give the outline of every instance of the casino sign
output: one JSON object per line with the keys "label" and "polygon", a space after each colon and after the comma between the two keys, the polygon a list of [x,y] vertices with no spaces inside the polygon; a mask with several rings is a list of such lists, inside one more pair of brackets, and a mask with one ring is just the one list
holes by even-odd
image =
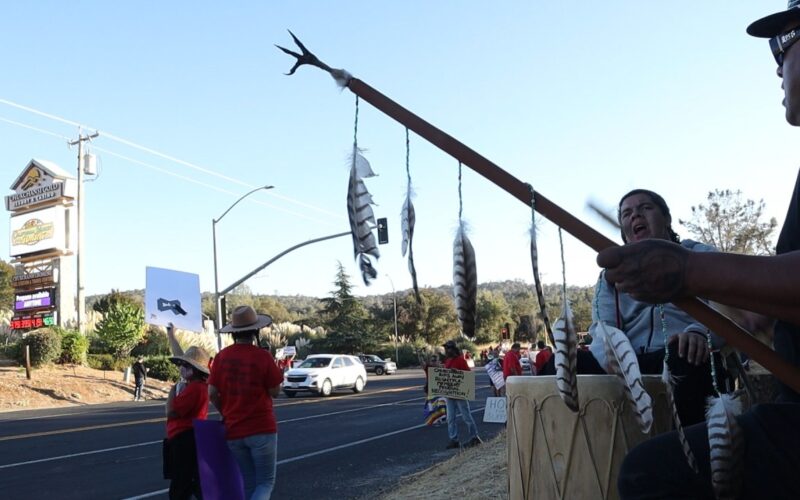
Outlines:
{"label": "casino sign", "polygon": [[56,316],[55,312],[45,312],[47,313],[19,316],[15,316],[11,319],[10,324],[11,329],[16,330],[26,330],[56,325]]}
{"label": "casino sign", "polygon": [[57,165],[45,160],[32,159],[10,188],[16,192],[5,197],[6,209],[13,212],[23,210],[40,205],[54,202],[63,198],[75,198],[77,189],[75,179]]}

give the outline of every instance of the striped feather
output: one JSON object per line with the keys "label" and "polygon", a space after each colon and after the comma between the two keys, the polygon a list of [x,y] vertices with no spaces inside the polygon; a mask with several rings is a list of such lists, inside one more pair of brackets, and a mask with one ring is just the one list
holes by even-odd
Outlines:
{"label": "striped feather", "polygon": [[555,350],[556,384],[562,399],[571,410],[577,412],[579,409],[577,379],[577,334],[574,326],[572,312],[566,295],[563,299],[563,309],[561,317],[555,322],[553,333],[555,344]]}
{"label": "striped feather", "polygon": [[412,246],[415,220],[415,210],[411,198],[412,192],[409,186],[406,199],[403,205],[401,215],[401,226],[402,236],[401,249],[403,257],[408,253],[408,266],[412,281],[412,287],[418,304],[422,303],[417,280],[417,276],[414,263]]}
{"label": "striped feather", "polygon": [[635,416],[643,433],[649,433],[653,422],[652,401],[650,396],[644,388],[638,361],[629,339],[622,331],[600,321],[599,325],[602,332],[608,372],[615,374],[624,382],[625,393],[633,408]]}
{"label": "striped feather", "polygon": [[675,427],[683,452],[689,466],[695,473],[699,473],[697,462],[687,440],[678,414],[674,396],[674,385],[675,381],[669,370],[668,363],[664,360],[662,374],[662,381],[666,388],[666,392],[669,404],[671,409]]}
{"label": "striped feather", "polygon": [[473,247],[466,234],[463,223],[461,223],[454,241],[453,285],[456,310],[461,329],[463,335],[469,338],[474,338],[475,334],[477,315],[477,277],[475,253]]}
{"label": "striped feather", "polygon": [[717,500],[738,498],[740,493],[743,468],[744,440],[741,428],[736,420],[736,416],[742,413],[742,404],[737,398],[729,394],[721,394],[720,397],[709,397],[706,414],[710,454],[710,460],[712,483]]}
{"label": "striped feather", "polygon": [[379,252],[372,228],[376,223],[372,206],[374,202],[362,179],[375,176],[368,162],[355,146],[351,159],[351,167],[348,190],[347,203],[348,214],[354,246],[354,255],[358,260],[364,283],[369,286],[371,280],[377,276],[377,272],[374,268],[370,257],[377,259],[379,256]]}
{"label": "striped feather", "polygon": [[532,223],[530,231],[530,247],[531,259],[534,281],[537,298],[540,307],[540,311],[548,338],[552,342],[554,342],[553,332],[547,312],[540,276],[538,265],[538,252],[535,226]]}

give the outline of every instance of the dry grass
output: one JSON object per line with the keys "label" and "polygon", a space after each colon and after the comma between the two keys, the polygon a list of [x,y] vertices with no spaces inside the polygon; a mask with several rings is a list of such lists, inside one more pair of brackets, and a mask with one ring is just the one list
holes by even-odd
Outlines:
{"label": "dry grass", "polygon": [[381,496],[381,500],[393,500],[426,498],[426,500],[447,499],[457,498],[461,500],[508,499],[507,487],[508,481],[506,443],[506,431],[504,430],[496,437],[480,446],[468,449],[441,463],[421,472],[402,478],[394,490]]}

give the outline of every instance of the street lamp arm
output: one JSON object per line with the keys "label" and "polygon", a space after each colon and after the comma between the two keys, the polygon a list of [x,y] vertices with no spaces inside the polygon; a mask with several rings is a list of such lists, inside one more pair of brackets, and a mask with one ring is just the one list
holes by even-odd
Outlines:
{"label": "street lamp arm", "polygon": [[250,195],[255,192],[259,190],[266,190],[274,188],[271,184],[266,186],[260,186],[250,191],[243,195],[232,204],[221,216],[216,219],[212,219],[212,222],[215,224],[222,220],[227,213],[234,208],[237,204]]}

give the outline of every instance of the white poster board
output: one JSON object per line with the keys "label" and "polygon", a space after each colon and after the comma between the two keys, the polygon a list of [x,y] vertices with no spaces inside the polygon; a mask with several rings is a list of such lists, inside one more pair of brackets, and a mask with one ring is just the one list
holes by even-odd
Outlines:
{"label": "white poster board", "polygon": [[487,397],[486,404],[484,409],[483,422],[494,423],[506,423],[507,419],[507,401],[505,397]]}
{"label": "white poster board", "polygon": [[282,349],[285,357],[295,356],[296,354],[296,347],[294,346],[286,346]]}
{"label": "white poster board", "polygon": [[154,325],[167,326],[170,322],[178,329],[196,332],[203,332],[202,321],[201,299],[199,283],[199,275],[172,270],[153,267],[146,267],[145,316],[145,322]]}
{"label": "white poster board", "polygon": [[440,396],[454,399],[475,400],[475,372],[435,367],[431,367],[428,371],[428,375],[429,397]]}

